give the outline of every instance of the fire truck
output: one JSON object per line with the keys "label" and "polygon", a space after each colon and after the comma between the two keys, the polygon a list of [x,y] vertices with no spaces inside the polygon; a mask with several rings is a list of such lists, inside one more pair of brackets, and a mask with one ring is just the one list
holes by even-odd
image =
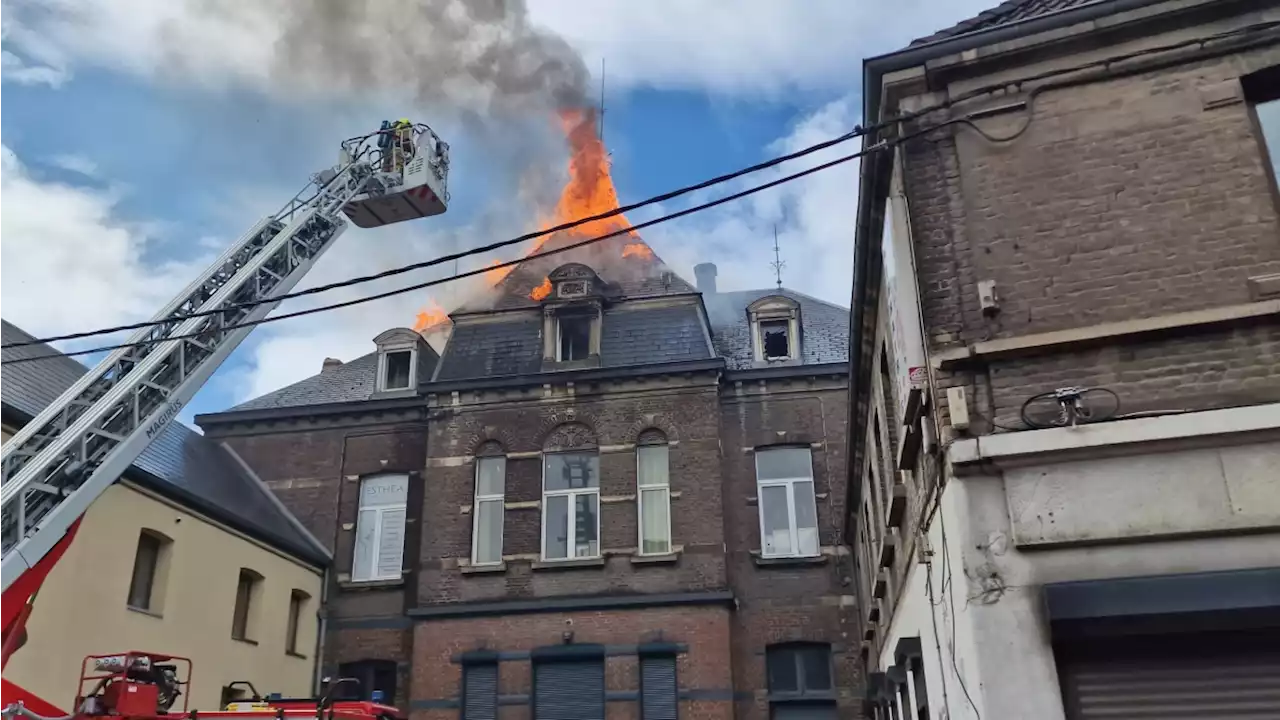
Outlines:
{"label": "fire truck", "polygon": [[[3,663],[26,642],[26,624],[43,581],[74,540],[81,517],[175,417],[258,323],[268,315],[351,223],[370,228],[443,214],[448,206],[449,147],[427,125],[400,120],[341,143],[338,163],[312,176],[306,186],[279,211],[255,224],[163,309],[19,431],[3,446],[0,521]],[[180,687],[190,682],[190,661],[153,653],[133,651],[86,658],[72,716],[178,717],[171,712]],[[253,690],[249,705],[220,710],[225,714],[268,714],[279,719],[294,714],[365,720],[396,716],[393,708],[374,703],[342,703],[328,699],[268,700]],[[5,716],[43,717],[58,708],[4,679],[2,702]]]}

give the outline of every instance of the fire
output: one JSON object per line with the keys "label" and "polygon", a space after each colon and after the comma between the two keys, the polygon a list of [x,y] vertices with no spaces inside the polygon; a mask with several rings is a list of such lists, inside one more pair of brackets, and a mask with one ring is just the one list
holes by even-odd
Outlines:
{"label": "fire", "polygon": [[449,321],[448,313],[437,303],[432,299],[428,297],[426,306],[416,315],[416,320],[413,329],[418,332],[425,332]]}
{"label": "fire", "polygon": [[541,284],[534,288],[529,295],[530,298],[536,301],[540,301],[546,298],[552,291],[552,285],[548,277],[543,280]]}
{"label": "fire", "polygon": [[[569,179],[554,210],[550,225],[557,225],[616,210],[619,206],[618,196],[610,172],[610,163],[606,149],[598,135],[595,114],[589,110],[573,110],[560,113],[562,125],[566,130],[572,154],[569,165]],[[593,221],[567,231],[575,236],[594,237],[622,230],[630,230],[631,226],[624,216],[616,215],[609,218]]]}
{"label": "fire", "polygon": [[622,258],[635,257],[651,259],[655,256],[652,250],[648,245],[643,243],[627,243],[622,250]]}

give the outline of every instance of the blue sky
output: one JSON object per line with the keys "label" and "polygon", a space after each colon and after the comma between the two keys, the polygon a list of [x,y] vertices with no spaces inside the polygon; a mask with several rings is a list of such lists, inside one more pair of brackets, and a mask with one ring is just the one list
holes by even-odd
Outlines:
{"label": "blue sky", "polygon": [[[39,336],[146,319],[257,218],[285,203],[313,173],[334,162],[341,139],[373,129],[382,117],[408,115],[431,124],[453,145],[452,205],[447,215],[375,231],[348,231],[304,282],[304,286],[391,267],[530,230],[537,201],[524,197],[529,164],[556,169],[563,164],[563,149],[530,134],[477,132],[464,120],[474,99],[445,92],[428,103],[396,95],[397,82],[363,96],[347,87],[315,91],[262,74],[269,22],[243,27],[212,24],[181,0],[63,1],[52,6],[14,0],[4,15],[3,187],[3,316]],[[605,134],[624,204],[829,138],[858,123],[860,61],[975,13],[988,3],[919,0],[875,6],[813,0],[800,12],[787,3],[743,2],[732,15],[707,1],[636,3],[533,0],[528,19],[539,31],[562,39],[592,72],[607,59]],[[769,285],[773,225],[781,233],[785,284],[840,304],[848,304],[857,170],[853,164],[718,210],[654,228],[644,236],[679,273],[706,259],[719,263],[721,288]],[[255,331],[182,416],[218,410],[317,372],[326,355],[348,360],[372,350],[371,337],[392,326],[409,324],[426,296],[411,294],[338,312],[267,326]],[[427,275],[324,295],[327,303],[433,276]],[[721,189],[635,215],[636,222],[725,192]],[[446,308],[469,291],[459,285],[433,294]],[[559,185],[544,180],[532,195],[554,195]],[[748,185],[777,176],[766,172]],[[413,81],[431,83],[425,71]]]}

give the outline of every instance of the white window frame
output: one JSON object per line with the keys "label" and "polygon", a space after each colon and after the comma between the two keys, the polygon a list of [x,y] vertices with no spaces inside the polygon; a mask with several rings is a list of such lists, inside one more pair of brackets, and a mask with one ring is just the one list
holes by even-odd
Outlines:
{"label": "white window frame", "polygon": [[573,314],[555,315],[555,340],[554,357],[557,362],[566,362],[567,360],[563,357],[562,324],[565,319],[582,320],[587,323],[588,333],[588,341],[587,354],[584,358],[580,358],[575,361],[585,360],[592,355],[592,339],[595,333],[595,324],[597,316],[586,314]]}
{"label": "white window frame", "polygon": [[[403,539],[407,530],[407,501],[409,486],[407,474],[392,473],[366,476],[360,480],[355,529],[355,537],[352,548],[351,582],[375,582],[401,579],[403,575],[404,549]],[[397,510],[404,512],[404,519],[401,531],[402,539],[400,550],[400,561],[395,572],[379,575],[376,571],[380,564],[382,520],[384,513]],[[364,489],[367,482],[387,478],[404,478],[406,501],[400,502],[366,505]],[[361,532],[361,518],[366,511],[373,511],[372,553],[367,576],[357,575],[357,562]]]}
{"label": "white window frame", "polygon": [[[674,546],[672,534],[670,475],[670,445],[665,443],[637,445],[636,454],[637,482],[637,543],[637,551],[639,555],[660,556],[670,554]],[[644,549],[645,511],[645,496],[646,492],[652,493],[659,490],[663,492],[663,503],[666,508],[666,519],[665,536],[667,547],[665,551],[653,553],[646,553]],[[667,465],[663,484],[643,484],[643,480],[640,470],[641,465],[640,456],[643,451],[660,447],[667,451]]]}
{"label": "white window frame", "polygon": [[[584,452],[564,451],[566,452],[543,453],[542,462],[542,492],[540,534],[541,558],[543,562],[562,562],[576,560],[599,559],[602,555],[601,528],[600,479],[598,476],[596,487],[558,490],[546,490],[546,455],[586,455],[591,453]],[[549,505],[549,497],[564,496],[568,498],[567,503],[568,514],[567,527],[570,536],[567,540],[567,557],[553,558],[547,556],[547,513]],[[596,511],[596,554],[589,556],[576,556],[576,499],[578,495],[595,495],[597,500]]]}
{"label": "white window frame", "polygon": [[[415,389],[416,385],[417,360],[416,356],[417,350],[412,344],[400,344],[383,347],[379,354],[377,374],[377,388],[379,392],[398,392]],[[408,384],[404,387],[387,387],[387,356],[391,353],[409,352],[409,371]]]}
{"label": "white window frame", "polygon": [[[798,483],[809,482],[813,495],[815,517],[817,513],[816,482],[813,476],[811,448],[800,448],[793,446],[781,446],[776,448],[761,448],[756,450],[757,499],[761,557],[768,558],[794,558],[817,557],[821,555],[821,541],[817,541],[814,553],[801,553],[800,548],[798,523],[796,513],[796,491],[795,487]],[[783,553],[771,553],[767,551],[765,519],[765,495],[764,489],[768,487],[782,487],[786,488],[787,508],[790,536],[790,551]],[[804,449],[809,459],[806,476],[800,477],[769,479],[761,479],[759,472],[759,459],[761,455],[771,451],[785,449]],[[820,523],[815,523],[815,535],[820,536]]]}
{"label": "white window frame", "polygon": [[[472,509],[473,523],[471,562],[472,566],[494,566],[503,564],[503,548],[505,529],[505,497],[506,459],[505,455],[477,456],[475,463],[475,476],[474,501]],[[481,519],[480,507],[483,503],[498,503],[499,513],[498,559],[494,561],[486,561],[482,562],[478,560]],[[481,466],[488,461],[502,461],[503,492],[496,494],[481,494],[480,489]]]}

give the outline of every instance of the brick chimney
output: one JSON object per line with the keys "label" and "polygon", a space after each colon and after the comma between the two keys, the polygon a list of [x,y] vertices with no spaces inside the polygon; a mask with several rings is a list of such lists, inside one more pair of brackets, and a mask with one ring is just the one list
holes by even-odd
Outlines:
{"label": "brick chimney", "polygon": [[694,267],[697,289],[704,294],[715,294],[717,291],[716,286],[717,268],[714,263],[701,263]]}
{"label": "brick chimney", "polygon": [[342,361],[335,358],[328,357],[323,360],[321,373],[326,373],[344,365]]}

